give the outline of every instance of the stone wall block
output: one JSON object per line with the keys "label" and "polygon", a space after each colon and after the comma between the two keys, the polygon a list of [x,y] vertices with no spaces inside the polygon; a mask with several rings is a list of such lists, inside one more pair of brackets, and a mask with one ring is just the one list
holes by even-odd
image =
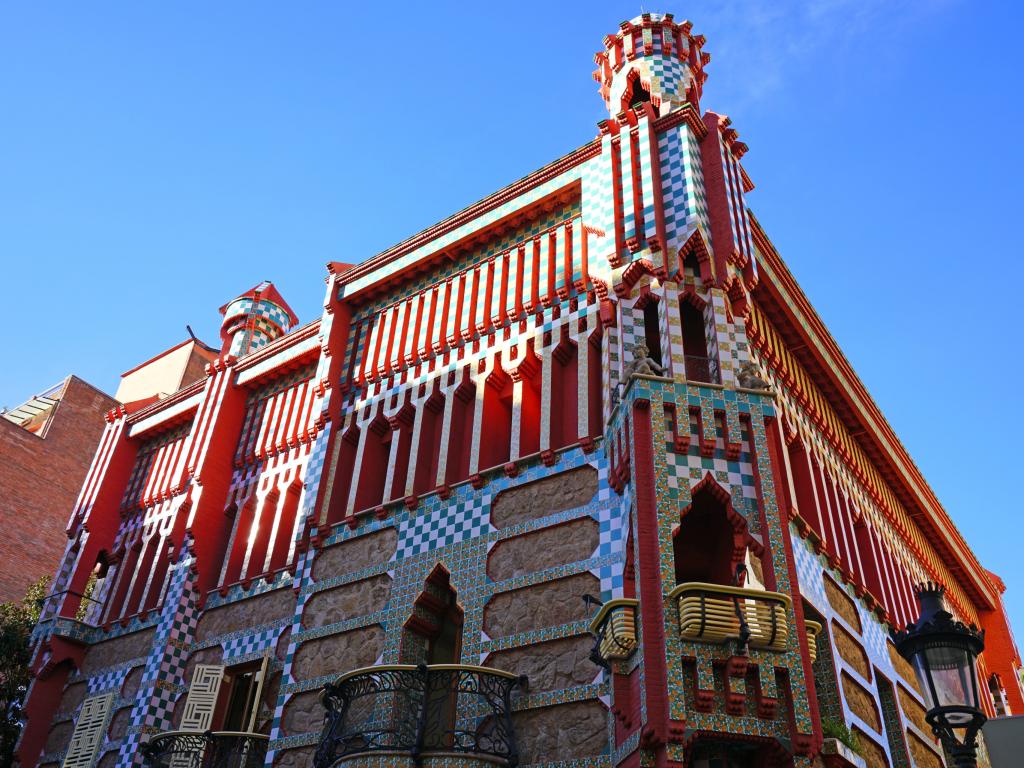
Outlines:
{"label": "stone wall block", "polygon": [[98,671],[132,659],[148,656],[156,630],[151,628],[98,643],[87,650],[81,667],[81,674],[87,677]]}
{"label": "stone wall block", "polygon": [[320,552],[313,565],[313,579],[317,581],[362,570],[389,561],[397,550],[397,529],[389,528],[366,535],[353,538],[327,548]]}
{"label": "stone wall block", "polygon": [[526,764],[573,760],[601,754],[608,749],[607,714],[602,704],[595,700],[516,712],[513,717],[521,763]]}
{"label": "stone wall block", "polygon": [[312,732],[319,732],[323,725],[324,709],[319,700],[320,690],[314,690],[294,695],[285,706],[282,716],[281,725],[286,735],[299,735]]}
{"label": "stone wall block", "polygon": [[383,609],[390,598],[392,579],[386,573],[371,578],[316,593],[308,600],[304,608],[302,622],[304,627],[310,628],[320,627],[349,619],[374,613]]}
{"label": "stone wall block", "polygon": [[197,641],[244,629],[269,624],[292,615],[294,611],[295,596],[291,589],[281,588],[264,594],[242,600],[204,612],[196,629],[195,637]]}
{"label": "stone wall block", "polygon": [[296,652],[292,669],[293,680],[306,680],[324,676],[335,677],[352,670],[372,665],[381,654],[385,637],[384,629],[379,624],[307,641],[301,644]]}
{"label": "stone wall block", "polygon": [[485,662],[486,666],[528,676],[529,682],[529,692],[533,694],[590,684],[597,676],[601,669],[588,658],[593,644],[593,639],[589,634],[500,651],[490,654]]}
{"label": "stone wall block", "polygon": [[592,518],[586,517],[499,542],[488,556],[488,574],[493,581],[500,581],[564,564],[588,559],[595,551],[599,543],[599,524]]}
{"label": "stone wall block", "polygon": [[557,474],[503,491],[497,495],[492,505],[491,518],[495,527],[502,528],[537,519],[562,511],[579,507],[592,500],[598,489],[598,473],[593,467],[586,466]]}
{"label": "stone wall block", "polygon": [[600,583],[597,577],[588,572],[499,594],[492,598],[484,609],[484,629],[492,639],[588,619],[593,615],[593,608],[583,601],[583,594],[600,595]]}

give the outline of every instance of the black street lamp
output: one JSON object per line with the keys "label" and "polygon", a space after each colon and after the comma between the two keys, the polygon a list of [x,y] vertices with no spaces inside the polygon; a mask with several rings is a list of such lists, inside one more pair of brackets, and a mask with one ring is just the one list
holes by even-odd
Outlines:
{"label": "black street lamp", "polygon": [[[977,658],[984,648],[984,631],[958,621],[945,609],[943,601],[944,588],[929,582],[918,586],[916,593],[921,609],[920,618],[903,632],[896,633],[894,638],[898,652],[912,664],[929,708],[925,718],[952,758],[957,768],[976,768],[977,734],[987,719],[981,708],[976,666]],[[957,737],[957,731],[963,731],[962,740]]]}

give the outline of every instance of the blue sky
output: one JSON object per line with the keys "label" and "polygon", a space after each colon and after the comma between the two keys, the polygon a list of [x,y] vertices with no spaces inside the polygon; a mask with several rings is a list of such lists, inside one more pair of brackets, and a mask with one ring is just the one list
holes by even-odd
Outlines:
{"label": "blue sky", "polygon": [[[185,337],[185,323],[216,344],[220,305],[265,277],[274,281],[304,322],[319,314],[326,261],[359,261],[591,139],[603,108],[590,74],[601,37],[641,10],[638,3],[520,1],[498,12],[489,4],[403,3],[355,8],[343,3],[0,3],[0,260],[6,285],[0,403],[11,406],[73,372],[112,393],[120,373]],[[1014,129],[1022,122],[1018,56],[1021,13],[1011,2],[752,1],[643,7],[692,19],[712,55],[703,107],[730,115],[750,150],[743,163],[757,185],[748,202],[983,563],[1007,581],[1010,612],[1024,634],[1024,576],[1017,525],[1021,412],[1005,404],[1024,379],[1023,356],[1008,343],[1019,334],[1020,238],[1010,233],[1020,214],[1022,150]]]}

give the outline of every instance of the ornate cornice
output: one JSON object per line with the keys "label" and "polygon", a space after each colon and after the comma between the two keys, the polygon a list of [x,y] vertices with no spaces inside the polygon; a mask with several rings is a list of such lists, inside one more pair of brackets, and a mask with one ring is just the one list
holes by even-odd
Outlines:
{"label": "ornate cornice", "polygon": [[936,550],[952,574],[961,577],[959,582],[980,608],[991,609],[999,605],[996,588],[875,402],[793,277],[756,219],[751,212],[753,235],[759,253],[762,279],[753,293],[755,300],[771,322],[790,335],[797,343],[787,345],[796,359],[809,370],[843,425],[906,509],[910,518]]}
{"label": "ornate cornice", "polygon": [[365,276],[423,245],[468,223],[474,219],[512,200],[530,190],[561,175],[572,168],[600,154],[602,145],[598,138],[547,165],[430,227],[351,268],[336,276],[339,286]]}

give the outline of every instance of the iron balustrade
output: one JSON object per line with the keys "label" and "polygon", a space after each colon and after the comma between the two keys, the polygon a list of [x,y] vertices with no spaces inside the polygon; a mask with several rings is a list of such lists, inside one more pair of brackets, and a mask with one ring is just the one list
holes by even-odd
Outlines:
{"label": "iron balustrade", "polygon": [[313,764],[315,768],[329,768],[343,762],[347,757],[367,753],[398,753],[410,755],[418,765],[429,754],[459,753],[484,756],[502,761],[511,768],[518,764],[518,753],[511,716],[513,692],[526,686],[526,678],[505,671],[469,665],[382,665],[351,671],[325,687],[320,698],[326,710],[324,726]]}
{"label": "iron balustrade", "polygon": [[269,737],[262,734],[243,732],[217,732],[173,731],[159,734],[153,737],[143,749],[146,765],[152,768],[261,768],[265,762]]}
{"label": "iron balustrade", "polygon": [[791,598],[783,593],[706,583],[693,582],[678,585],[669,595],[669,600],[678,600],[680,634],[686,638],[707,642],[723,642],[739,638],[744,627],[748,633],[746,640],[750,646],[779,651],[785,650],[789,635],[789,613]]}

